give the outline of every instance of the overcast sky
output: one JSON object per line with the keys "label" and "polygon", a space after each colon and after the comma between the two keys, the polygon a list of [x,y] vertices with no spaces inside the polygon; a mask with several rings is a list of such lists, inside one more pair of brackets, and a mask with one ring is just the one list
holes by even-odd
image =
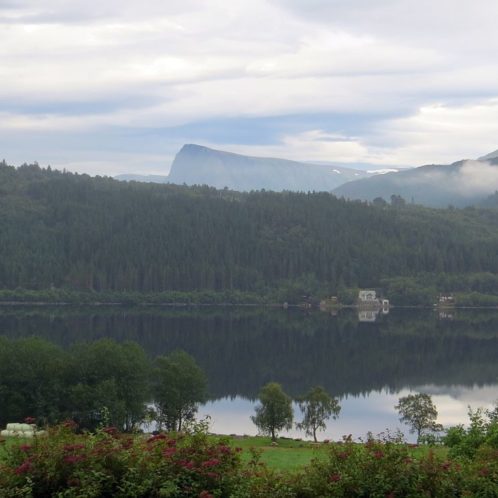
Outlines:
{"label": "overcast sky", "polygon": [[166,174],[176,151],[185,143],[197,143],[242,153],[310,161],[375,164],[385,166],[411,166],[478,157],[498,148],[498,0],[127,0],[0,0],[0,157],[12,164],[35,161],[45,165],[93,174],[143,173]]}

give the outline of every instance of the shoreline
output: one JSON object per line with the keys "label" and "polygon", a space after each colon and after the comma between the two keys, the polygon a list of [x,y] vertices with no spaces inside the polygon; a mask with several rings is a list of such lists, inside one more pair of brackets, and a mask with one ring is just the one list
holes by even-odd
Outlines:
{"label": "shoreline", "polygon": [[[153,302],[130,303],[124,302],[108,302],[96,301],[92,302],[82,301],[78,302],[68,301],[0,301],[0,307],[107,307],[123,307],[127,308],[140,307],[146,307],[185,308],[190,307],[194,308],[203,307],[243,307],[284,309],[299,309],[306,312],[313,311],[318,311],[324,313],[337,312],[343,309],[354,309],[362,311],[382,311],[382,307],[367,307],[359,305],[343,305],[322,311],[318,306],[314,307],[304,307],[300,304],[276,303],[238,303],[226,302],[218,303],[172,302],[157,303]],[[498,305],[488,305],[490,306],[478,305],[473,306],[467,305],[457,305],[450,307],[444,307],[425,305],[397,305],[391,304],[388,309],[412,309],[442,311],[447,311],[449,312],[460,309],[479,310],[498,310]]]}

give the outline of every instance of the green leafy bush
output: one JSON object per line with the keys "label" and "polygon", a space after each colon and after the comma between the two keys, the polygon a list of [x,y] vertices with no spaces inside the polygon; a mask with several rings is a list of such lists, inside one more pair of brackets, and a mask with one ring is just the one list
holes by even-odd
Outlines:
{"label": "green leafy bush", "polygon": [[488,447],[494,450],[498,450],[498,421],[494,416],[494,412],[488,412],[480,408],[474,411],[469,409],[470,424],[467,429],[462,425],[455,426],[447,430],[446,435],[443,439],[443,443],[450,448],[450,456],[454,457],[473,458],[481,447]]}

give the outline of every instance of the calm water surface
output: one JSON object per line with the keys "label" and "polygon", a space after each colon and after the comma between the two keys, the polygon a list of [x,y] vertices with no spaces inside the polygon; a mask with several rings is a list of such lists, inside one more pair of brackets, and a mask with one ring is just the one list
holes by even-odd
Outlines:
{"label": "calm water surface", "polygon": [[[0,312],[0,334],[11,338],[37,335],[64,346],[83,341],[109,337],[119,341],[132,340],[141,344],[151,357],[181,348],[193,355],[208,375],[211,401],[201,408],[200,414],[210,414],[212,421],[212,430],[221,433],[255,434],[256,430],[249,418],[254,411],[254,400],[261,386],[270,381],[279,381],[290,395],[298,396],[314,385],[321,385],[341,400],[342,410],[339,419],[331,422],[322,437],[336,439],[345,433],[363,437],[368,430],[375,433],[398,427],[408,432],[399,422],[394,407],[399,397],[411,392],[431,393],[440,413],[439,421],[446,425],[466,422],[468,407],[491,406],[498,397],[498,310],[461,310],[440,314],[431,310],[392,310],[389,314],[375,317],[346,310],[334,316],[316,311],[308,313],[295,310],[240,308],[81,308],[77,307],[49,308],[1,307]],[[303,436],[293,431],[288,435]]]}

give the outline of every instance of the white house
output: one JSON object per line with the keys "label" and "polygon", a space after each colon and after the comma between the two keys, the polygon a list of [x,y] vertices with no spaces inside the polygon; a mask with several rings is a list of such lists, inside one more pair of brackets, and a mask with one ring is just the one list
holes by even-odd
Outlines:
{"label": "white house", "polygon": [[372,303],[377,302],[376,290],[360,290],[358,300],[359,298],[360,303]]}

